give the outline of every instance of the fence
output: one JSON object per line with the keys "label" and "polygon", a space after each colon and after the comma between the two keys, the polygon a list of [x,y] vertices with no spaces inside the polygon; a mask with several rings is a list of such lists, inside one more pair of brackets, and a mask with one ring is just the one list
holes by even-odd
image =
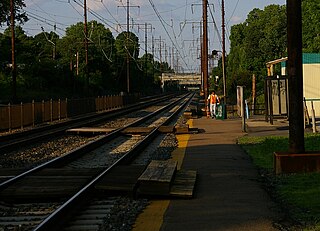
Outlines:
{"label": "fence", "polygon": [[[248,108],[250,115],[265,115],[265,105],[263,104],[256,104],[254,108],[252,105],[253,104],[248,104]],[[239,116],[238,107],[238,105],[227,105],[226,107],[227,113],[228,115],[233,116]]]}
{"label": "fence", "polygon": [[88,113],[100,112],[122,107],[126,105],[131,104],[138,101],[139,97],[138,95],[125,96],[117,95],[107,96],[93,98],[77,99],[53,100],[38,102],[33,101],[30,103],[23,103],[16,105],[17,104],[0,105],[0,131],[11,131],[11,129],[17,129],[35,125],[48,122],[59,121],[59,120],[82,115]]}

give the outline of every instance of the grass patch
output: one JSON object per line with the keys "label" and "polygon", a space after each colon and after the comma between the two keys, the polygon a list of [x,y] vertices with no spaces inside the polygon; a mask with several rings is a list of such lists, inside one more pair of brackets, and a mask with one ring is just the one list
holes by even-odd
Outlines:
{"label": "grass patch", "polygon": [[[252,137],[246,136],[239,138],[238,143],[251,157],[255,165],[264,172],[268,172],[269,177],[268,181],[270,181],[268,185],[272,187],[271,192],[275,197],[287,210],[291,218],[306,226],[305,230],[320,230],[320,173],[293,174],[279,175],[273,175],[273,153],[276,151],[288,151],[288,137]],[[316,150],[320,150],[320,135],[308,134],[305,137],[305,149],[309,151]]]}

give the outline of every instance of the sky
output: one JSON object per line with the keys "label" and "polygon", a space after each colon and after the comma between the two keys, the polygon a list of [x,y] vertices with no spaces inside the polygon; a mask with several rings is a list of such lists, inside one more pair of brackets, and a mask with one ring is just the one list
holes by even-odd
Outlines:
{"label": "sky", "polygon": [[[106,28],[110,28],[115,38],[120,33],[127,30],[127,10],[129,10],[129,19],[130,31],[134,33],[139,37],[140,47],[140,56],[145,53],[145,45],[147,45],[147,52],[152,53],[152,40],[154,45],[154,53],[155,59],[167,62],[179,72],[194,72],[199,71],[200,43],[200,22],[202,19],[202,0],[86,0],[88,9],[88,21],[95,20],[105,25]],[[65,35],[65,29],[71,25],[84,21],[84,13],[83,4],[84,0],[25,0],[26,6],[24,9],[27,13],[30,20],[22,26],[28,36],[33,36],[43,31],[49,32],[54,31],[61,37]],[[229,34],[231,26],[245,21],[248,13],[255,8],[263,9],[266,5],[275,4],[284,5],[287,0],[225,0],[226,44],[226,52],[230,47]],[[221,0],[208,0],[208,51],[221,50]],[[0,28],[0,32],[3,32],[4,27]],[[144,40],[147,34],[147,41]]]}

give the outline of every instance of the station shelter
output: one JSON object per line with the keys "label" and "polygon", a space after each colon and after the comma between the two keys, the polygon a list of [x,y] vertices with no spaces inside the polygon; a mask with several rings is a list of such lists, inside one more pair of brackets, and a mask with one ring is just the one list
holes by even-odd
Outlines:
{"label": "station shelter", "polygon": [[[265,80],[265,97],[266,119],[272,121],[273,117],[282,116],[288,116],[289,105],[288,100],[289,100],[288,89],[288,78],[286,72],[286,64],[287,58],[283,58],[275,60],[266,63],[268,70],[268,75]],[[316,117],[320,118],[320,53],[303,53],[303,93],[305,109],[306,116],[311,115],[313,109]],[[281,75],[274,75],[273,71],[274,65],[279,63],[281,64]]]}

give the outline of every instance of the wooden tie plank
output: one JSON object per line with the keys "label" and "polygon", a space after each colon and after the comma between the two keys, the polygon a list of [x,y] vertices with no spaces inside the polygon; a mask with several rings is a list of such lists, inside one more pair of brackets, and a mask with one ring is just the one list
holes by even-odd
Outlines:
{"label": "wooden tie plank", "polygon": [[176,170],[177,166],[177,161],[169,160],[161,161],[163,160],[152,160],[143,174],[139,177],[139,181],[148,181],[167,182],[171,182],[173,176]]}
{"label": "wooden tie plank", "polygon": [[155,128],[153,127],[129,127],[125,129],[122,132],[122,133],[127,134],[144,134],[149,133]]}
{"label": "wooden tie plank", "polygon": [[78,169],[74,168],[47,168],[49,169],[44,169],[34,173],[31,175],[35,176],[39,175],[40,176],[89,176],[97,174],[100,172],[101,172],[102,168],[82,168]]}
{"label": "wooden tie plank", "polygon": [[96,189],[105,190],[116,191],[133,192],[136,188],[139,176],[142,174],[146,167],[143,165],[132,165],[130,166],[117,166],[108,173],[95,187]]}
{"label": "wooden tie plank", "polygon": [[160,126],[158,130],[159,132],[164,133],[173,133],[174,131],[174,126]]}
{"label": "wooden tie plank", "polygon": [[13,168],[1,168],[0,171],[0,176],[14,176],[18,175],[23,172],[27,170],[26,169],[22,169],[18,168],[17,169]]}
{"label": "wooden tie plank", "polygon": [[192,170],[180,170],[178,171],[177,172],[174,181],[170,190],[170,195],[176,197],[182,197],[189,198],[193,197],[194,187],[195,185],[197,172]]}
{"label": "wooden tie plank", "polygon": [[4,182],[24,172],[25,171],[27,170],[25,169],[19,169],[7,168],[4,168],[0,169],[0,183]]}
{"label": "wooden tie plank", "polygon": [[79,128],[75,128],[66,130],[66,132],[70,133],[74,133],[78,134],[83,133],[83,134],[88,133],[93,133],[91,134],[100,133],[109,133],[115,130],[117,128],[110,128],[94,127],[83,127]]}
{"label": "wooden tie plank", "polygon": [[159,160],[153,160],[148,166],[147,168],[144,172],[139,178],[139,184],[138,193],[148,195],[168,195],[169,193],[173,178],[177,169],[177,162],[172,160],[161,161]]}
{"label": "wooden tie plank", "polygon": [[35,173],[20,180],[14,185],[7,188],[0,192],[0,197],[6,199],[20,199],[25,198],[38,200],[36,199],[55,198],[69,196],[71,195],[82,187],[87,183],[101,171],[99,168],[91,169],[77,169],[54,168],[50,169],[45,169]]}
{"label": "wooden tie plank", "polygon": [[175,130],[177,134],[182,134],[189,133],[189,125],[187,124],[183,124],[185,125],[180,125],[175,127]]}

